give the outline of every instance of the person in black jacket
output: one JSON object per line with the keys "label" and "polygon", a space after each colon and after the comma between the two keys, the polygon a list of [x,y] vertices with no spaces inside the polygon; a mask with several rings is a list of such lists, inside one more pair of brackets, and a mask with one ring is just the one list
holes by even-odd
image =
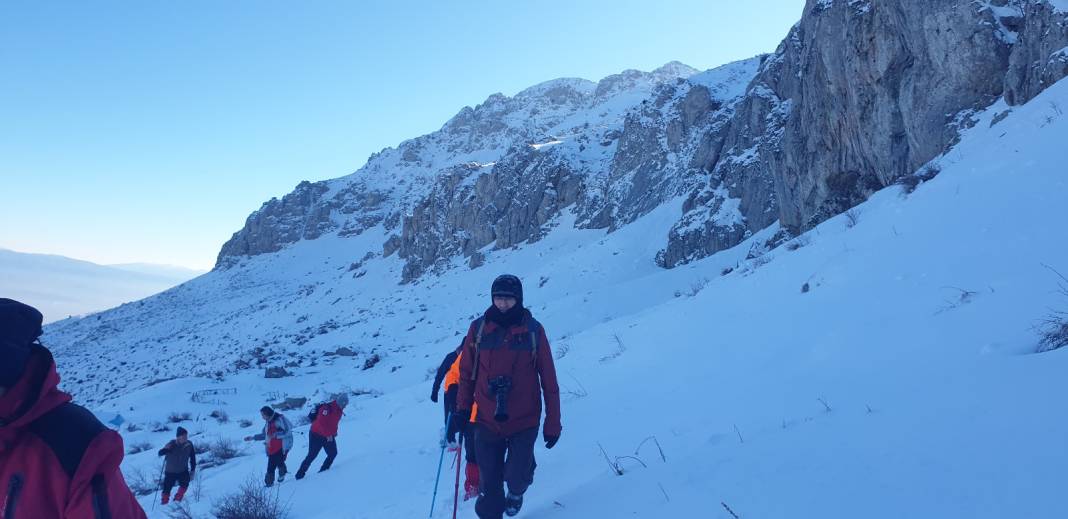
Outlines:
{"label": "person in black jacket", "polygon": [[176,439],[169,442],[158,452],[158,456],[165,456],[164,476],[162,494],[162,504],[166,505],[170,500],[170,493],[176,482],[179,487],[174,499],[177,502],[181,502],[196,471],[196,455],[194,446],[188,439],[188,431],[182,427],[178,427],[176,433]]}
{"label": "person in black jacket", "polygon": [[443,404],[446,424],[446,431],[444,440],[450,447],[450,451],[458,451],[457,440],[457,434],[462,432],[466,454],[465,500],[477,497],[480,478],[480,474],[475,453],[473,429],[464,428],[458,419],[454,415],[456,411],[456,399],[459,387],[459,362],[462,357],[463,340],[457,349],[446,355],[438,369],[431,395],[431,401],[438,402],[438,392],[444,380],[445,396]]}
{"label": "person in black jacket", "polygon": [[[431,395],[431,401],[437,403],[439,399],[438,395],[441,388],[442,383],[455,363],[463,346],[462,340],[461,344],[454,350],[448,353],[444,358],[437,371],[433,385]],[[453,385],[445,388],[445,399],[443,403],[444,419],[448,423],[450,414],[455,411],[455,403],[457,386]]]}

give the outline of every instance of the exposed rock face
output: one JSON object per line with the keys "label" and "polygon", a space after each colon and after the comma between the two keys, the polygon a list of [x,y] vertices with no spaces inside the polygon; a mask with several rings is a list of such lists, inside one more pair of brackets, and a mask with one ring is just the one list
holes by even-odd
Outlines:
{"label": "exposed rock face", "polygon": [[[1026,101],[1068,72],[1068,51],[1064,51],[1066,25],[1063,17],[1044,1],[959,2],[918,0],[871,2],[864,0],[809,0],[801,20],[762,67],[725,131],[709,133],[713,151],[706,162],[712,174],[687,199],[684,216],[671,232],[657,262],[669,267],[717,252],[778,219],[789,233],[799,233],[865,199],[873,192],[914,171],[955,143],[970,111],[988,106],[1004,93],[1010,104]],[[744,224],[728,217],[722,209],[737,197]]]}
{"label": "exposed rock face", "polygon": [[866,199],[871,193],[913,172],[955,143],[970,114],[1003,96],[1009,104],[1023,103],[1068,73],[1068,25],[1065,14],[1045,0],[951,1],[947,0],[808,0],[801,18],[772,55],[734,63],[703,73],[674,62],[651,72],[625,71],[595,83],[579,79],[559,79],[536,85],[510,98],[496,93],[475,108],[465,107],[439,130],[376,154],[355,174],[326,182],[300,184],[292,194],[265,204],[221,250],[216,268],[228,268],[240,257],[273,252],[294,241],[327,235],[353,236],[380,225],[384,231],[383,256],[398,254],[405,262],[404,283],[450,264],[456,256],[468,257],[471,269],[483,263],[487,247],[506,248],[541,238],[566,209],[574,214],[576,227],[615,230],[673,199],[683,198],[683,213],[656,259],[661,266],[673,267],[726,249],[779,220],[787,234],[800,233]]}
{"label": "exposed rock face", "polygon": [[324,213],[321,203],[322,195],[329,189],[324,182],[313,183],[305,181],[300,183],[295,189],[280,200],[275,198],[267,202],[257,211],[248,217],[244,228],[233,236],[223,247],[220,252],[217,266],[227,266],[236,258],[278,251],[286,244],[303,239],[314,239],[334,229]]}
{"label": "exposed rock face", "polygon": [[1009,61],[1009,67],[1005,82],[1005,98],[1010,105],[1017,105],[1027,102],[1048,86],[1068,75],[1068,24],[1065,20],[1066,12],[1055,13],[1052,5],[1046,1],[1025,2],[1020,8],[1021,16],[1003,19],[1008,28],[1017,32],[1017,44],[1013,46]]}

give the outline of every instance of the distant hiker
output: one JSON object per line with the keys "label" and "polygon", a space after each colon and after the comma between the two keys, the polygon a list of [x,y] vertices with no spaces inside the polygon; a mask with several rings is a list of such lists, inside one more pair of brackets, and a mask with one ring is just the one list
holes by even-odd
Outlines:
{"label": "distant hiker", "polygon": [[456,402],[459,389],[459,375],[460,360],[462,356],[463,340],[457,349],[447,354],[438,369],[431,395],[431,400],[437,403],[439,390],[443,381],[445,385],[445,397],[443,401],[443,405],[446,423],[446,440],[450,446],[450,450],[455,450],[457,432],[462,432],[464,436],[464,447],[466,460],[465,481],[464,485],[465,493],[465,500],[476,497],[478,493],[479,481],[479,471],[473,440],[474,428],[462,427],[459,420],[450,420],[451,416],[457,412]]}
{"label": "distant hiker", "polygon": [[274,484],[276,470],[279,483],[283,481],[288,471],[285,462],[293,442],[292,427],[288,419],[280,413],[276,412],[269,406],[263,406],[260,411],[265,423],[263,430],[260,434],[246,437],[245,441],[260,440],[264,441],[268,459],[267,472],[265,478],[265,484],[269,487]]}
{"label": "distant hiker", "polygon": [[87,410],[71,402],[71,396],[57,389],[59,378],[52,355],[39,341],[43,316],[35,308],[10,299],[0,299],[0,511],[5,519],[65,519],[101,517],[140,519],[147,517],[124,481],[119,468],[124,453],[123,442],[118,433],[104,426]]}
{"label": "distant hiker", "polygon": [[[465,340],[460,363],[457,423],[466,428],[473,405],[479,406],[473,423],[475,450],[481,474],[480,494],[475,509],[481,519],[500,519],[503,513],[513,517],[522,507],[524,493],[532,482],[535,464],[534,452],[544,397],[546,412],[543,434],[546,448],[551,449],[558,441],[562,430],[559,391],[552,354],[545,330],[523,305],[523,293],[521,281],[513,275],[501,275],[491,285],[492,304],[481,317],[472,322]],[[509,490],[505,495],[504,483]]]}
{"label": "distant hiker", "polygon": [[303,478],[310,466],[321,450],[326,449],[326,458],[318,472],[329,470],[338,452],[336,440],[339,422],[349,401],[347,392],[342,392],[330,401],[319,404],[309,415],[312,424],[309,439],[309,452],[301,464],[295,476],[299,480]]}
{"label": "distant hiker", "polygon": [[194,446],[188,439],[188,432],[185,428],[178,426],[176,433],[176,438],[167,443],[158,453],[159,456],[165,456],[164,465],[164,474],[161,503],[165,505],[170,502],[170,493],[176,482],[179,487],[174,499],[177,503],[182,501],[196,470],[196,455]]}

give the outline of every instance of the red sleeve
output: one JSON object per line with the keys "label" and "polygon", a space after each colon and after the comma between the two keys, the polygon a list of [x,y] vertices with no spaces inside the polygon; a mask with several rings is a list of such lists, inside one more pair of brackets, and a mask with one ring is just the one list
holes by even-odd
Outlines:
{"label": "red sleeve", "polygon": [[546,414],[543,432],[544,436],[559,436],[562,430],[561,419],[560,392],[552,352],[544,328],[539,329],[537,366],[541,383]]}
{"label": "red sleeve", "polygon": [[122,460],[124,451],[122,439],[116,432],[109,429],[100,433],[90,443],[72,479],[64,519],[94,519],[102,516],[96,510],[105,511],[111,515],[102,515],[114,519],[146,519],[145,513],[126,484],[119,467]]}
{"label": "red sleeve", "polygon": [[475,356],[475,336],[477,332],[476,324],[473,322],[464,341],[463,352],[460,360],[459,373],[459,390],[457,396],[457,410],[470,410],[474,403],[474,391],[475,383],[471,379],[474,368]]}

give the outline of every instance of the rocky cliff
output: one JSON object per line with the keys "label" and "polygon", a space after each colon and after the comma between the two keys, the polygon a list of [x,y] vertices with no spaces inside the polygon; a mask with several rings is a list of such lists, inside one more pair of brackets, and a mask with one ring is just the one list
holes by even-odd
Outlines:
{"label": "rocky cliff", "polygon": [[437,131],[376,154],[356,173],[331,181],[300,184],[293,193],[266,203],[222,249],[216,268],[228,268],[244,257],[273,252],[298,240],[312,240],[329,233],[352,237],[380,224],[386,233],[382,255],[398,254],[406,263],[401,281],[410,282],[463,256],[470,267],[478,267],[486,248],[506,248],[541,238],[565,210],[574,212],[576,227],[616,230],[666,202],[681,198],[683,211],[655,260],[663,267],[672,267],[723,250],[779,220],[787,233],[798,233],[862,201],[873,192],[911,174],[956,142],[959,130],[971,124],[970,114],[1002,97],[1010,104],[1022,104],[1068,73],[1068,25],[1064,11],[1047,0],[954,1],[946,0],[809,0],[802,16],[773,54],[731,64],[702,73],[676,62],[651,72],[627,71],[601,80],[561,79],[540,84],[511,97],[495,94],[474,108],[466,107]]}

